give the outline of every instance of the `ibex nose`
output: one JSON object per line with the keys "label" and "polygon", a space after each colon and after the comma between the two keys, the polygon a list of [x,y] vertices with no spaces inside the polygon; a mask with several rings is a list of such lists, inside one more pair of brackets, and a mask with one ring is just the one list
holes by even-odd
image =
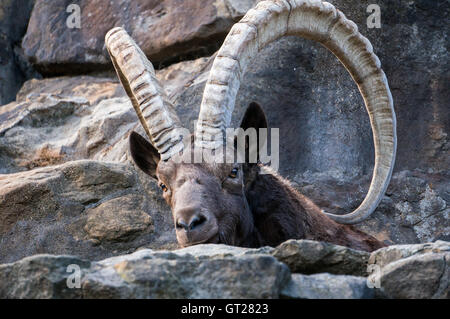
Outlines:
{"label": "ibex nose", "polygon": [[195,209],[192,209],[188,208],[178,212],[177,215],[179,216],[176,221],[176,227],[180,229],[181,228],[188,232],[193,230],[204,224],[207,220],[207,219],[204,215],[195,212]]}

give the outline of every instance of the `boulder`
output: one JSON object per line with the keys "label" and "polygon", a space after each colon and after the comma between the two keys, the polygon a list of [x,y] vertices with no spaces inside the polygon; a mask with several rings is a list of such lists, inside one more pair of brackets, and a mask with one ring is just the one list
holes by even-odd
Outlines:
{"label": "boulder", "polygon": [[450,253],[450,242],[442,241],[437,241],[433,243],[429,243],[410,245],[395,245],[380,249],[372,253],[371,254],[368,263],[370,264],[377,265],[383,267],[390,263],[406,258],[419,255],[432,253],[443,254]]}
{"label": "boulder", "polygon": [[74,265],[84,271],[90,268],[91,263],[73,256],[35,255],[37,256],[28,257],[14,263],[0,265],[0,299],[32,299],[68,298],[67,299],[81,298],[82,294],[81,289],[70,289],[67,283],[70,272],[69,266]]}
{"label": "boulder", "polygon": [[37,0],[22,44],[25,55],[40,72],[49,75],[96,71],[112,67],[104,46],[104,36],[112,27],[121,26],[126,29],[156,66],[195,57],[209,55],[219,48],[231,26],[251,8],[256,1],[250,0],[243,1],[229,0],[164,0],[141,0],[130,2],[103,0],[83,0],[76,3],[77,7],[69,6],[73,3],[68,0],[58,0],[50,2],[43,0]]}
{"label": "boulder", "polygon": [[57,166],[41,168],[14,174],[0,175],[0,262],[11,262],[27,256],[43,253],[52,254],[72,254],[91,260],[97,260],[114,255],[132,252],[142,246],[163,248],[176,246],[176,239],[170,210],[160,196],[160,191],[156,182],[137,173],[131,165],[82,160],[67,163]]}
{"label": "boulder", "polygon": [[[107,99],[91,106],[88,100],[83,97],[76,96],[70,97],[62,97],[49,94],[43,94],[31,100],[7,105],[0,110],[0,145],[2,161],[0,172],[7,173],[60,163],[71,160],[93,158],[97,155],[102,158],[109,146],[125,138],[126,133],[136,125],[136,116],[130,102],[127,97]],[[125,155],[117,154],[119,160]]]}
{"label": "boulder", "polygon": [[[449,242],[438,242],[419,245],[399,245],[381,249],[372,253],[370,266],[377,266],[379,270],[369,277],[336,274],[342,272],[342,259],[351,260],[355,258],[355,251],[343,250],[338,246],[328,248],[330,257],[327,272],[323,268],[310,268],[310,274],[291,273],[292,264],[285,264],[286,257],[276,253],[279,248],[264,247],[256,249],[210,244],[204,244],[170,251],[142,248],[130,254],[118,255],[97,261],[66,255],[52,255],[44,254],[27,257],[15,262],[0,265],[0,298],[279,298],[302,299],[352,299],[385,298],[449,298]],[[310,253],[312,249],[307,246],[329,246],[329,244],[309,241],[297,241],[303,245],[304,254]],[[331,257],[337,250],[344,258]],[[293,240],[279,246],[292,246]],[[120,239],[120,237],[101,239],[107,241]],[[333,268],[332,259],[336,261]],[[306,267],[312,265],[305,262]]]}
{"label": "boulder", "polygon": [[307,275],[297,274],[293,274],[289,283],[282,289],[280,297],[282,298],[293,299],[371,299],[375,297],[374,290],[369,288],[367,285],[367,279],[362,277],[343,275],[334,275],[326,273],[321,274]]}
{"label": "boulder", "polygon": [[380,249],[372,253],[369,260],[369,267],[374,271],[371,275],[371,281],[378,284],[380,289],[386,297],[393,298],[398,298],[427,299],[431,298],[450,299],[450,242],[437,241],[434,243],[429,243],[413,245],[396,245]]}
{"label": "boulder", "polygon": [[333,274],[344,275],[367,276],[367,264],[370,254],[366,252],[355,250],[345,247],[322,242],[307,240],[289,240],[276,247],[270,254],[290,267],[291,272],[296,273],[309,274],[327,272]]}
{"label": "boulder", "polygon": [[393,262],[387,265],[381,269],[380,279],[381,288],[386,296],[390,298],[411,299],[450,299],[450,253],[438,254],[440,253],[429,253],[410,257]]}
{"label": "boulder", "polygon": [[[289,269],[270,255],[253,254],[236,257],[214,257],[200,258],[190,254],[181,254],[165,251],[155,252],[148,249],[144,249],[130,255],[119,256],[97,262],[89,263],[74,257],[39,255],[27,258],[11,264],[0,265],[0,298],[190,298],[278,298],[281,288],[289,281]],[[67,269],[69,265],[77,265],[80,272],[80,288],[69,289],[67,283],[71,274]]]}
{"label": "boulder", "polygon": [[[104,74],[100,76],[57,77],[39,80],[35,79],[27,81],[18,93],[16,101],[0,108],[0,173],[11,173],[61,163],[72,160],[87,159],[127,162],[128,136],[132,129],[144,134],[129,100],[115,75]],[[210,63],[210,59],[202,59],[175,64],[156,73],[170,96],[177,96],[199,71]]]}

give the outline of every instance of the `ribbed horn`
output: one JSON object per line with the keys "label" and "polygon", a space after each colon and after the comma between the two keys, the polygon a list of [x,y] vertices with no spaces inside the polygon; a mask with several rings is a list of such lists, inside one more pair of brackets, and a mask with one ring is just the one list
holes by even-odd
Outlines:
{"label": "ribbed horn", "polygon": [[375,150],[375,165],[370,188],[364,200],[356,210],[346,215],[325,214],[337,222],[347,224],[358,223],[370,216],[376,208],[385,192],[389,183],[394,165],[396,150],[396,122],[392,98],[386,77],[369,41],[358,32],[357,26],[331,4],[317,0],[276,0],[259,2],[254,9],[250,10],[239,23],[235,24],[226,38],[214,62],[205,88],[196,129],[196,144],[201,147],[214,149],[221,146],[224,129],[229,126],[240,82],[250,61],[268,44],[284,36],[295,35],[317,41],[333,52],[349,72],[356,83],[363,97],[372,128]]}
{"label": "ribbed horn", "polygon": [[182,151],[183,147],[183,133],[181,124],[172,104],[169,100],[164,90],[155,76],[155,72],[153,66],[142,51],[124,29],[117,27],[112,29],[106,34],[105,39],[106,47],[118,76],[126,92],[130,99],[140,121],[146,133],[155,147],[161,155],[161,160],[167,160],[176,153]]}

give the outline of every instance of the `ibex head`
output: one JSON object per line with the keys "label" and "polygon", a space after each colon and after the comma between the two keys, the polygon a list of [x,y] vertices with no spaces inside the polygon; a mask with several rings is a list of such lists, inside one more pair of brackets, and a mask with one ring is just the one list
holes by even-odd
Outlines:
{"label": "ibex head", "polygon": [[[247,199],[246,188],[258,172],[259,166],[250,163],[242,164],[217,162],[193,163],[192,158],[196,153],[206,149],[214,152],[230,146],[224,138],[225,130],[229,127],[237,93],[246,68],[259,51],[272,42],[284,36],[295,35],[317,41],[333,52],[351,74],[363,97],[370,118],[375,148],[375,167],[369,191],[361,205],[353,212],[346,215],[325,214],[338,223],[351,224],[364,220],[375,210],[389,183],[395,158],[396,144],[396,125],[392,99],[385,75],[369,41],[359,33],[356,26],[331,4],[317,0],[274,0],[260,2],[252,9],[231,29],[215,59],[205,88],[196,129],[191,139],[186,137],[186,131],[182,126],[173,106],[155,76],[153,66],[128,34],[121,28],[111,29],[106,36],[106,45],[118,75],[151,142],[134,132],[130,136],[130,149],[134,162],[147,174],[157,179],[164,192],[163,196],[171,207],[176,228],[178,241],[183,246],[206,242],[219,242],[237,245],[247,242],[254,228],[252,213]],[[265,116],[258,104],[252,104],[244,117],[241,127],[267,127]]]}

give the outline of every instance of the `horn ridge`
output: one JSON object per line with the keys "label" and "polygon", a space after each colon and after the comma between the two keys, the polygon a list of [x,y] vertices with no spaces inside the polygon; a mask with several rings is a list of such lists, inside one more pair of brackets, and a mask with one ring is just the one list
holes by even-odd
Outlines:
{"label": "horn ridge", "polygon": [[[123,28],[117,27],[110,30],[105,37],[105,42],[107,50],[111,58],[113,65],[124,88],[132,103],[140,122],[149,138],[160,154],[162,160],[167,160],[176,153],[183,149],[182,138],[184,131],[173,106],[168,99],[164,90],[156,77],[154,67],[139,47]],[[161,124],[164,128],[164,134],[161,134]]]}

